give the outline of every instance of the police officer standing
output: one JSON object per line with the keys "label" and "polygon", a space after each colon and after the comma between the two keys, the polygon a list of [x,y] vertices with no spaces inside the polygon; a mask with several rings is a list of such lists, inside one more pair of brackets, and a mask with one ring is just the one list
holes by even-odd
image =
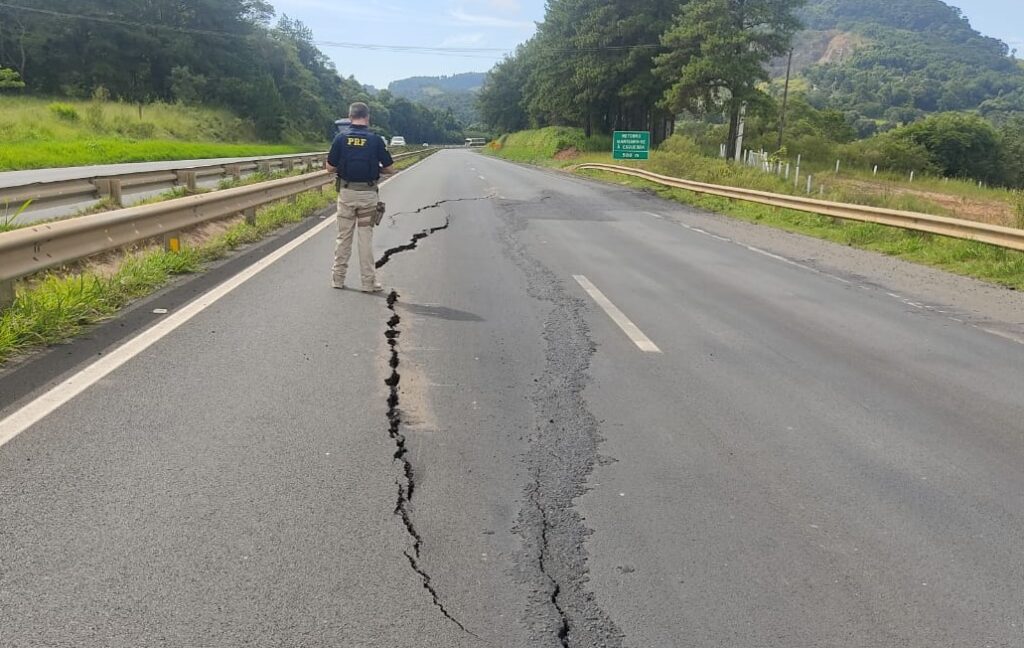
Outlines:
{"label": "police officer standing", "polygon": [[362,292],[380,292],[383,288],[376,280],[372,240],[373,228],[379,199],[378,186],[380,176],[394,173],[393,160],[386,148],[384,139],[369,130],[369,108],[364,102],[350,105],[349,116],[352,125],[340,130],[333,142],[327,161],[327,170],[341,179],[337,207],[338,236],[333,269],[333,288],[343,289],[354,236],[357,230],[361,272]]}

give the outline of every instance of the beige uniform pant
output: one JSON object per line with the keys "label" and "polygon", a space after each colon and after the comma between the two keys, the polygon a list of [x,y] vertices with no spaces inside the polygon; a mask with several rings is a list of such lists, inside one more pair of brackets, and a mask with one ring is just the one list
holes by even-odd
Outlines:
{"label": "beige uniform pant", "polygon": [[375,261],[373,251],[373,224],[378,197],[378,192],[374,190],[366,191],[357,191],[343,188],[339,193],[337,205],[337,214],[338,233],[333,270],[333,281],[340,286],[344,283],[353,243],[354,234],[358,230],[358,250],[360,262],[362,287],[366,289],[372,288],[376,282],[375,271]]}

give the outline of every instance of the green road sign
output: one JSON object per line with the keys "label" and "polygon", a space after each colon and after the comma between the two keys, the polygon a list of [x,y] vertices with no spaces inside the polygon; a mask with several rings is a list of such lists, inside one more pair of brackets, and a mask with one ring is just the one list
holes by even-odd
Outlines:
{"label": "green road sign", "polygon": [[650,133],[645,131],[615,131],[613,134],[613,159],[622,160],[648,160],[650,151]]}

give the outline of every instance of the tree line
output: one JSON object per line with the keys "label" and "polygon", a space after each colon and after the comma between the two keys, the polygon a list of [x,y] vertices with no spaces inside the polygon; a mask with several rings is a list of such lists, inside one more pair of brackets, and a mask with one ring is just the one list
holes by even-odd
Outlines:
{"label": "tree line", "polygon": [[767,62],[787,52],[794,34],[801,25],[795,13],[805,2],[798,0],[549,0],[544,18],[535,35],[491,71],[478,101],[482,117],[499,131],[514,131],[530,126],[563,125],[583,127],[588,135],[616,130],[650,130],[656,143],[672,134],[678,113],[684,112],[724,114],[728,121],[730,147],[735,140],[742,110],[756,111],[771,101],[762,86],[768,81]]}
{"label": "tree line", "polygon": [[[801,153],[805,160],[836,161],[838,154],[852,161],[893,170],[924,172],[1024,187],[1024,93],[1024,72],[1003,43],[976,33],[958,11],[936,0],[812,0],[807,7],[803,0],[548,0],[546,14],[535,35],[490,71],[479,98],[481,117],[498,132],[512,132],[532,127],[570,126],[583,128],[587,136],[619,130],[648,130],[657,144],[679,127],[712,155],[725,142],[729,158],[734,157],[740,121],[745,114],[745,145],[783,154]],[[807,20],[817,29],[859,29],[873,44],[839,62],[814,65],[795,79],[787,95],[784,81],[770,78],[770,67],[794,49],[794,38]]]}
{"label": "tree line", "polygon": [[34,95],[81,98],[97,95],[139,104],[158,101],[223,106],[253,122],[259,138],[271,141],[307,141],[324,139],[352,101],[363,100],[373,106],[375,126],[387,134],[401,134],[411,141],[459,141],[462,127],[449,112],[434,111],[384,93],[373,95],[353,77],[343,78],[328,57],[315,46],[311,29],[285,15],[276,21],[273,6],[265,0],[77,0],[73,3],[50,0],[18,0],[18,7],[0,6],[0,63],[7,92],[21,90]]}

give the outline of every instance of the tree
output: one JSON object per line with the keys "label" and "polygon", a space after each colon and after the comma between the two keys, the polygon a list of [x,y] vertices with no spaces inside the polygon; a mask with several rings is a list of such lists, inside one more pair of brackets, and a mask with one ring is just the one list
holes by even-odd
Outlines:
{"label": "tree", "polygon": [[523,106],[524,100],[524,90],[528,73],[525,63],[527,56],[525,51],[528,45],[519,47],[516,53],[500,62],[489,72],[477,99],[477,106],[482,120],[500,133],[509,133],[527,128],[530,123]]}
{"label": "tree", "polygon": [[942,113],[925,119],[893,132],[893,136],[911,141],[926,148],[940,171],[947,176],[979,179],[989,182],[998,182],[1002,180],[1002,172],[1000,168],[1001,145],[998,133],[992,125],[979,117],[962,113]]}
{"label": "tree", "polygon": [[23,89],[25,85],[17,71],[5,68],[0,68],[0,90]]}
{"label": "tree", "polygon": [[175,100],[187,105],[195,105],[199,104],[207,81],[203,75],[194,74],[185,66],[174,66],[171,71],[171,92]]}
{"label": "tree", "polygon": [[1007,121],[1001,129],[1000,134],[1002,153],[1002,163],[1006,184],[1013,187],[1024,188],[1024,114],[1018,114]]}
{"label": "tree", "polygon": [[663,105],[675,112],[687,110],[700,114],[722,109],[729,117],[728,154],[734,156],[741,109],[745,106],[756,112],[772,101],[760,86],[768,80],[767,63],[788,51],[793,35],[801,25],[793,12],[803,4],[803,0],[693,0],[684,7],[671,28],[662,38],[662,43],[670,50],[656,58],[657,73],[670,85],[664,96]]}
{"label": "tree", "polygon": [[[31,94],[88,98],[99,85],[108,89],[111,99],[143,104],[149,101],[173,101],[226,107],[251,123],[263,138],[309,141],[331,136],[334,121],[343,115],[347,105],[365,93],[361,84],[351,78],[342,78],[329,59],[316,47],[310,28],[285,16],[273,26],[273,6],[263,0],[74,0],[74,16],[50,14],[55,0],[21,0],[16,4],[0,6],[0,67],[16,70]],[[436,135],[444,114],[432,113],[421,118],[423,129]],[[385,126],[388,112],[382,105],[380,115]]]}

